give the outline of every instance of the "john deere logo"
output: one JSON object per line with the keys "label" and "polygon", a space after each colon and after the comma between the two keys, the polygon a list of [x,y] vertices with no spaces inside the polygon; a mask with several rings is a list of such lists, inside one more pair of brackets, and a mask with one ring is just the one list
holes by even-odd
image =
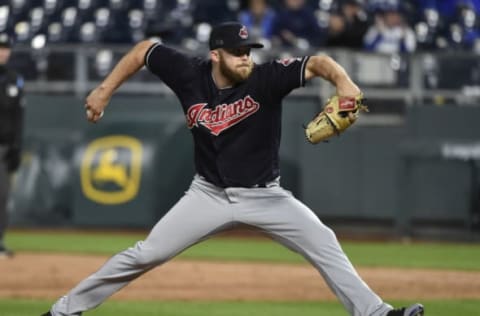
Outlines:
{"label": "john deere logo", "polygon": [[81,167],[81,185],[84,195],[88,198],[100,204],[119,204],[127,202],[135,198],[139,190],[141,174],[142,148],[140,141],[130,136],[117,135],[100,138],[93,141],[88,145],[83,157]]}

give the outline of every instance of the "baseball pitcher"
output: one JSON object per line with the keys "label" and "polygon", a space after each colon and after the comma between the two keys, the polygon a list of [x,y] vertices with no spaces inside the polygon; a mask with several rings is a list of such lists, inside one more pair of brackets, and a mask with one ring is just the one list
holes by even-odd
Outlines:
{"label": "baseball pitcher", "polygon": [[161,43],[146,40],[139,43],[123,57],[103,82],[88,95],[85,106],[88,120],[95,123],[100,120],[115,90],[131,76],[145,66],[171,88],[180,100],[187,126],[193,136],[196,173],[187,192],[155,225],[145,240],[112,257],[99,270],[82,281],[68,293],[57,301],[45,315],[62,316],[80,315],[104,302],[107,298],[144,273],[166,262],[187,248],[223,230],[242,224],[253,226],[267,233],[280,243],[304,256],[319,272],[351,315],[360,316],[419,316],[424,314],[422,304],[415,304],[407,308],[394,309],[373,292],[359,276],[340,246],[333,231],[324,225],[312,211],[281,186],[279,164],[282,99],[294,89],[304,86],[305,82],[315,77],[320,77],[331,82],[336,88],[336,94],[306,129],[306,134],[311,143],[319,142],[341,132],[356,120],[359,110],[364,109],[360,89],[352,81],[343,68],[328,56],[310,56],[277,60],[261,64],[254,64],[249,53],[264,46],[251,39],[245,26],[235,22],[217,25],[212,31],[209,39],[210,55],[208,59],[190,57]]}

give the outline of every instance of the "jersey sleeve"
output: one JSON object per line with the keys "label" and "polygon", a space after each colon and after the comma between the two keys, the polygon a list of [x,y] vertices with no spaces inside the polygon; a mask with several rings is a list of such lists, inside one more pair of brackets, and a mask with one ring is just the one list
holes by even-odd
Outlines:
{"label": "jersey sleeve", "polygon": [[306,64],[309,58],[307,55],[306,57],[302,57],[278,59],[266,64],[266,69],[268,81],[271,86],[270,89],[273,98],[280,99],[284,97],[294,89],[305,85],[305,70]]}
{"label": "jersey sleeve", "polygon": [[150,47],[145,56],[145,60],[144,61],[145,65],[149,71],[156,75],[168,86],[175,92],[179,92],[180,88],[194,78],[197,72],[197,64],[193,58],[179,51],[159,43],[155,43]]}

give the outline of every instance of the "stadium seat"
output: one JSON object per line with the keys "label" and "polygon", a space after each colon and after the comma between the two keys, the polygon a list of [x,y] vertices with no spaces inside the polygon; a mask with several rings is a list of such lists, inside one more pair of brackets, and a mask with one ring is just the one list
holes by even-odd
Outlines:
{"label": "stadium seat", "polygon": [[31,30],[30,25],[28,21],[19,21],[19,22],[15,24],[14,29],[16,40],[18,43],[27,42],[30,38],[31,34]]}
{"label": "stadium seat", "polygon": [[133,9],[128,12],[128,18],[129,34],[132,41],[137,42],[143,39],[144,38],[145,26],[146,26],[144,20],[144,12],[138,9]]}
{"label": "stadium seat", "polygon": [[9,7],[5,5],[6,6],[0,6],[0,32],[4,32],[7,30],[9,23],[10,17],[11,17],[10,13],[10,9]]}
{"label": "stadium seat", "polygon": [[44,18],[45,14],[44,13],[44,9],[41,7],[36,7],[31,9],[29,13],[31,30],[32,35],[36,34],[37,32],[41,30],[44,24],[45,19]]}
{"label": "stadium seat", "polygon": [[78,0],[78,4],[77,5],[78,9],[82,11],[86,11],[93,10],[94,7],[96,7],[96,1],[94,0]]}
{"label": "stadium seat", "polygon": [[61,23],[57,21],[58,22],[53,22],[48,25],[47,28],[47,41],[51,43],[60,43],[64,41],[64,35],[63,28]]}
{"label": "stadium seat", "polygon": [[45,15],[49,17],[56,14],[59,10],[61,6],[61,0],[45,0],[44,2],[44,6],[43,6]]}
{"label": "stadium seat", "polygon": [[83,23],[80,27],[80,41],[85,43],[92,42],[97,42],[98,38],[98,35],[95,23],[91,21]]}
{"label": "stadium seat", "polygon": [[96,74],[99,78],[105,77],[110,71],[112,69],[114,60],[112,51],[108,49],[101,49],[96,53],[95,58],[95,64],[94,62]]}

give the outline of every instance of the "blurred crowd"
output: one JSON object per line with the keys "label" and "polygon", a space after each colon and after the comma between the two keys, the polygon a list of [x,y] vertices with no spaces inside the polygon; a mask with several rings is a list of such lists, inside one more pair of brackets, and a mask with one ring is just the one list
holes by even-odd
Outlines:
{"label": "blurred crowd", "polygon": [[132,43],[148,37],[159,37],[166,42],[195,49],[206,42],[212,25],[229,20],[238,20],[249,27],[252,34],[262,40],[267,47],[292,47],[300,49],[323,47],[340,47],[361,50],[390,53],[395,52],[412,52],[418,50],[467,50],[480,52],[480,39],[478,15],[480,11],[480,0],[223,0],[37,0],[12,0],[0,3],[0,32],[9,32],[17,42],[41,48],[50,43],[110,43],[121,44]]}

